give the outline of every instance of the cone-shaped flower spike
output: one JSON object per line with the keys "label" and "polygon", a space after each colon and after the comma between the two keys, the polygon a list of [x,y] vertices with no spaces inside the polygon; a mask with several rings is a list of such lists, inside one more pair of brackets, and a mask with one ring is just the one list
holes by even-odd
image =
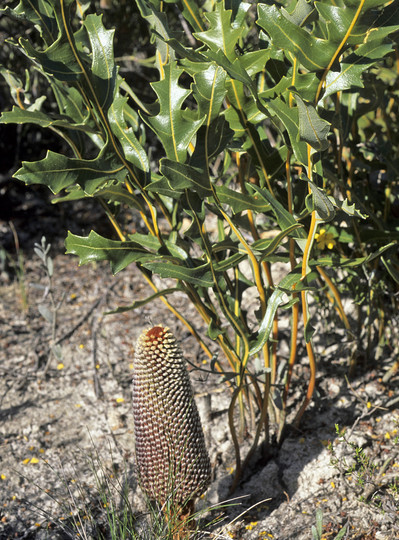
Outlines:
{"label": "cone-shaped flower spike", "polygon": [[211,467],[198,412],[194,399],[191,385],[182,352],[174,337],[168,328],[158,325],[142,332],[138,340],[135,352],[133,382],[133,405],[135,432],[136,459],[141,487],[149,498],[163,505],[171,501],[174,506],[183,507],[205,491],[210,481]]}

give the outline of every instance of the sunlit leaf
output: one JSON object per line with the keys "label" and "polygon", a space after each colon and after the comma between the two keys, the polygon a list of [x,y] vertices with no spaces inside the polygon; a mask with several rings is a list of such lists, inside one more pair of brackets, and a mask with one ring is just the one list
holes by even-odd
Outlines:
{"label": "sunlit leaf", "polygon": [[310,71],[315,71],[322,70],[327,67],[335,51],[335,46],[326,40],[312,36],[306,29],[296,25],[287,18],[281,12],[275,5],[258,4],[258,23],[270,36],[274,45],[292,53],[292,57],[298,59],[304,67]]}
{"label": "sunlit leaf", "polygon": [[299,113],[299,137],[317,151],[327,150],[329,143],[327,138],[330,131],[330,123],[320,117],[314,106],[310,103],[303,100],[297,93],[295,96]]}
{"label": "sunlit leaf", "polygon": [[105,111],[107,111],[113,100],[116,87],[116,80],[117,70],[114,62],[113,47],[113,42],[114,30],[106,30],[102,23],[101,16],[90,14],[85,17],[83,24],[88,34],[91,45],[91,50],[92,63],[90,76],[99,106]]}
{"label": "sunlit leaf", "polygon": [[147,154],[139,142],[132,128],[127,126],[124,115],[124,112],[127,101],[126,97],[117,96],[113,101],[109,109],[108,116],[111,128],[114,134],[118,139],[122,146],[126,159],[145,172],[149,171],[149,166]]}
{"label": "sunlit leaf", "polygon": [[110,240],[101,236],[92,230],[87,238],[75,235],[69,232],[65,242],[66,248],[66,253],[74,254],[78,256],[80,265],[95,261],[108,260],[110,263],[112,271],[115,274],[122,270],[132,262],[143,262],[150,259],[154,260],[157,256],[147,251],[139,244],[135,242],[126,242]]}
{"label": "sunlit leaf", "polygon": [[184,162],[186,158],[187,149],[196,132],[204,120],[204,118],[194,121],[187,120],[183,114],[181,108],[184,101],[191,92],[178,85],[178,80],[182,72],[177,66],[175,61],[164,66],[165,76],[163,80],[151,84],[158,97],[160,109],[158,116],[146,117],[144,119],[156,133],[163,145],[167,156],[171,160]]}
{"label": "sunlit leaf", "polygon": [[200,267],[190,268],[170,263],[171,262],[144,262],[143,266],[152,272],[159,275],[163,278],[174,278],[180,281],[186,281],[195,285],[205,287],[211,287],[213,283],[212,275],[209,269],[209,264],[206,264]]}
{"label": "sunlit leaf", "polygon": [[100,155],[92,160],[85,160],[70,158],[63,155],[49,151],[43,160],[34,162],[23,162],[22,167],[13,175],[28,185],[35,184],[40,184],[45,185],[55,194],[72,185],[78,184],[90,195],[108,180],[115,179],[123,181],[126,175],[126,171],[115,159],[115,157],[110,157],[110,160]]}

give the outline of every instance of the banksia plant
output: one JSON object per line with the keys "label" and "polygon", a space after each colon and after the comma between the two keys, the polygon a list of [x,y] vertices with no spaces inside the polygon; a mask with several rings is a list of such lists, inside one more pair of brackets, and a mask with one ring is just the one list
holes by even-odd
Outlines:
{"label": "banksia plant", "polygon": [[172,508],[176,514],[183,515],[192,512],[193,500],[204,492],[209,484],[211,468],[198,411],[195,403],[192,389],[182,352],[173,335],[167,327],[158,325],[141,333],[136,346],[134,361],[133,388],[133,401],[136,459],[141,487],[148,497],[158,503],[164,508]]}

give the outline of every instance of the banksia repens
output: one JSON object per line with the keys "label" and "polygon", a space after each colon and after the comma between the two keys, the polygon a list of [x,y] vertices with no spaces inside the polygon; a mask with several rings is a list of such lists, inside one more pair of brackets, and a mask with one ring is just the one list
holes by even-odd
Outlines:
{"label": "banksia repens", "polygon": [[162,505],[172,503],[174,507],[182,509],[187,505],[191,505],[194,498],[202,494],[209,485],[211,468],[198,412],[194,399],[191,385],[182,352],[173,335],[168,328],[158,325],[142,332],[137,342],[134,360],[133,385],[133,403],[136,456],[140,484],[147,496]]}

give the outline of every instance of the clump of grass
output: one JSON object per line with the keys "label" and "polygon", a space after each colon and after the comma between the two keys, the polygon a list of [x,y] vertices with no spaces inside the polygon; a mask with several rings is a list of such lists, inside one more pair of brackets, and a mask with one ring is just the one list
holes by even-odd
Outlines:
{"label": "clump of grass", "polygon": [[[38,311],[46,321],[50,324],[51,330],[51,337],[50,352],[44,368],[45,375],[50,367],[51,359],[54,358],[59,366],[62,359],[62,351],[60,345],[56,343],[56,337],[58,325],[57,316],[65,297],[65,292],[58,301],[56,298],[53,281],[54,267],[53,259],[49,254],[51,246],[43,235],[40,244],[34,243],[34,251],[41,261],[47,280],[47,284],[44,291],[42,302],[38,306]],[[44,303],[47,298],[49,299],[48,303]]]}
{"label": "clump of grass", "polygon": [[1,267],[6,267],[6,260],[15,273],[18,285],[18,294],[23,313],[27,311],[29,307],[29,300],[26,282],[25,262],[23,254],[20,248],[18,233],[13,223],[10,220],[9,224],[13,237],[16,256],[16,260],[0,246],[0,255]]}
{"label": "clump of grass", "polygon": [[[325,534],[323,537],[323,512],[320,508],[316,510],[316,525],[312,527],[312,540],[324,540],[327,538]],[[343,526],[340,530],[336,536],[331,540],[339,540],[343,538],[347,530],[347,526]]]}
{"label": "clump of grass", "polygon": [[[49,538],[60,532],[65,539],[75,540],[78,538],[86,540],[182,540],[206,538],[210,537],[212,529],[224,520],[226,508],[238,504],[237,498],[210,506],[205,505],[189,516],[184,531],[181,527],[181,515],[176,510],[172,496],[161,507],[144,494],[143,503],[140,508],[134,508],[133,497],[136,481],[130,465],[125,461],[119,467],[110,448],[109,453],[109,460],[113,465],[108,467],[93,443],[90,453],[82,450],[67,465],[60,462],[58,467],[45,463],[51,470],[55,486],[42,486],[25,477],[30,483],[34,483],[41,493],[52,501],[52,511],[48,510],[27,500],[23,501],[33,514],[35,522],[40,522],[42,530],[46,529]],[[90,474],[84,478],[76,465],[84,456],[85,468]],[[215,537],[221,540],[229,537],[221,532]]]}

